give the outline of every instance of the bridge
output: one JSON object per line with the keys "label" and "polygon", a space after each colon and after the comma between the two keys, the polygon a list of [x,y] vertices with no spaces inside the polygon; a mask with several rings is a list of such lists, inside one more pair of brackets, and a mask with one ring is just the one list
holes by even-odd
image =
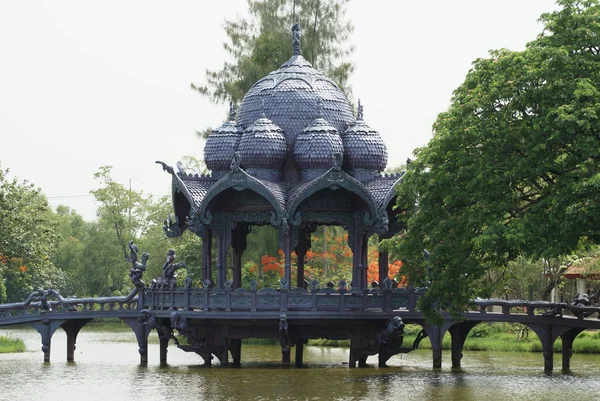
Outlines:
{"label": "bridge", "polygon": [[[135,287],[128,296],[96,298],[64,298],[54,289],[34,291],[24,302],[0,305],[0,326],[29,324],[39,332],[45,361],[50,361],[51,337],[60,326],[67,334],[67,360],[73,361],[77,334],[90,320],[102,318],[119,318],[134,331],[138,343],[141,365],[148,362],[147,348],[149,335],[153,329],[158,333],[160,344],[160,363],[167,363],[167,348],[171,339],[182,350],[199,354],[209,366],[214,356],[224,365],[241,363],[241,340],[247,338],[279,338],[282,351],[282,365],[290,365],[291,348],[295,346],[295,364],[302,366],[303,346],[309,338],[350,339],[349,367],[365,366],[367,356],[378,354],[381,367],[392,355],[414,351],[422,338],[429,337],[432,347],[433,368],[440,368],[442,363],[442,340],[447,331],[451,336],[452,367],[460,367],[464,342],[472,328],[482,322],[506,322],[523,324],[537,334],[543,346],[544,372],[553,371],[553,344],[560,336],[562,343],[562,369],[569,371],[572,346],[577,335],[586,329],[600,329],[600,308],[541,301],[509,301],[498,299],[476,299],[474,310],[465,311],[459,318],[448,313],[442,313],[443,321],[439,326],[430,325],[416,305],[425,288],[393,288],[390,280],[382,288],[366,289],[347,288],[342,280],[337,288],[321,288],[315,280],[306,288],[289,288],[283,278],[281,288],[257,289],[253,282],[249,289],[232,289],[230,281],[222,288],[215,288],[206,280],[203,288]],[[413,345],[402,345],[403,324],[417,324],[424,328]],[[178,332],[186,338],[186,344],[181,344],[173,332]]]}

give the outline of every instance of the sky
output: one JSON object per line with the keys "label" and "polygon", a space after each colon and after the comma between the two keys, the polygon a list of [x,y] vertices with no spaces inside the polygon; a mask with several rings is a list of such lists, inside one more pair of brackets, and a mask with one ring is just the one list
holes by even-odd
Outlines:
{"label": "sky", "polygon": [[[227,105],[216,105],[189,88],[191,83],[205,83],[205,71],[219,69],[228,57],[221,44],[226,40],[222,22],[247,13],[246,0],[201,0],[155,1],[151,0],[55,1],[0,1],[0,167],[10,169],[11,176],[31,182],[42,190],[54,208],[61,203],[74,209],[87,220],[95,219],[96,204],[89,191],[99,186],[93,175],[104,165],[113,166],[113,177],[125,185],[155,196],[170,195],[171,177],[153,162],[160,160],[172,165],[187,155],[202,158],[204,144],[194,131],[221,124],[227,112]],[[347,15],[356,28],[349,41],[357,47],[350,59],[356,64],[350,80],[354,99],[362,99],[365,121],[381,134],[388,147],[390,168],[405,162],[415,148],[425,146],[432,136],[432,126],[438,114],[448,108],[453,90],[461,84],[475,59],[488,56],[489,50],[503,48],[521,50],[542,31],[539,15],[559,8],[553,0],[351,0]]]}

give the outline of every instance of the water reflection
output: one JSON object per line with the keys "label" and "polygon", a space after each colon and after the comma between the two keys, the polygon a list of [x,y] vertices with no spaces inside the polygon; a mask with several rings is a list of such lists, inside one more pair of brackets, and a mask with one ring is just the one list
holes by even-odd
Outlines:
{"label": "water reflection", "polygon": [[0,355],[0,400],[29,400],[35,397],[82,399],[89,401],[110,399],[116,401],[136,399],[153,400],[233,400],[331,400],[335,401],[390,400],[463,400],[534,399],[559,400],[595,396],[600,390],[600,382],[596,380],[599,355],[573,355],[571,374],[565,375],[557,372],[549,376],[543,374],[543,359],[540,353],[505,353],[465,352],[462,369],[451,370],[449,352],[444,353],[443,369],[434,371],[431,367],[430,352],[422,351],[392,358],[389,367],[377,368],[377,358],[370,357],[366,369],[350,369],[345,363],[348,359],[348,350],[322,347],[306,347],[304,358],[307,368],[279,368],[281,353],[277,346],[243,345],[242,368],[219,367],[201,368],[202,359],[194,354],[187,354],[173,347],[169,347],[168,366],[160,366],[158,346],[152,343],[149,348],[149,366],[140,368],[135,338],[131,332],[103,333],[82,330],[78,338],[75,362],[66,363],[66,336],[60,331],[53,337],[51,363],[43,363],[39,336],[34,330],[0,331],[0,335],[13,335],[24,339],[30,352]]}

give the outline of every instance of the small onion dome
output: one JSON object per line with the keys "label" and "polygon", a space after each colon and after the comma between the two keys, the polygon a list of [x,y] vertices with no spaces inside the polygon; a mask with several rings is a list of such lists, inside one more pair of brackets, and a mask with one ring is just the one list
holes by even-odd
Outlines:
{"label": "small onion dome", "polygon": [[368,181],[377,177],[386,167],[388,158],[386,145],[378,132],[370,128],[362,119],[362,106],[359,101],[359,112],[356,122],[347,129],[342,136],[342,140],[345,152],[344,157],[343,169],[360,181]]}
{"label": "small onion dome", "polygon": [[317,118],[296,137],[294,148],[294,156],[299,168],[301,169],[301,176],[302,180],[306,180],[314,178],[320,175],[333,166],[334,162],[334,154],[343,154],[344,149],[342,141],[336,128],[331,125],[323,118]]}
{"label": "small onion dome", "polygon": [[242,131],[240,127],[236,126],[235,117],[235,110],[231,104],[229,120],[211,132],[206,141],[204,149],[204,158],[206,165],[213,173],[213,177],[220,178],[230,171],[230,165],[242,136]]}
{"label": "small onion dome", "polygon": [[286,140],[281,128],[268,119],[263,115],[245,130],[239,144],[239,151],[241,155],[242,162],[242,166],[249,174],[259,178],[274,181],[278,181],[280,176],[280,171],[286,158],[287,150]]}

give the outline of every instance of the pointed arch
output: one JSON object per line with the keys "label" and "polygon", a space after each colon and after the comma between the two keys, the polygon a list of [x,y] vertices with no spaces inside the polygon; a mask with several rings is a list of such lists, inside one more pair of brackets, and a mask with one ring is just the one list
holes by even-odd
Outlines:
{"label": "pointed arch", "polygon": [[212,214],[209,208],[211,201],[225,190],[230,189],[241,190],[248,189],[263,197],[273,208],[273,214],[271,221],[271,225],[279,225],[284,216],[284,208],[285,208],[283,191],[279,189],[278,183],[264,182],[250,175],[241,168],[226,175],[214,184],[208,191],[202,200],[198,212],[198,217],[203,224],[210,224],[212,220]]}
{"label": "pointed arch", "polygon": [[342,188],[358,196],[361,200],[365,202],[370,219],[376,219],[379,213],[377,209],[375,200],[371,194],[362,183],[334,166],[319,177],[309,182],[303,183],[296,188],[288,203],[288,219],[295,225],[301,224],[296,215],[298,209],[302,202],[318,192],[325,189],[334,189]]}

